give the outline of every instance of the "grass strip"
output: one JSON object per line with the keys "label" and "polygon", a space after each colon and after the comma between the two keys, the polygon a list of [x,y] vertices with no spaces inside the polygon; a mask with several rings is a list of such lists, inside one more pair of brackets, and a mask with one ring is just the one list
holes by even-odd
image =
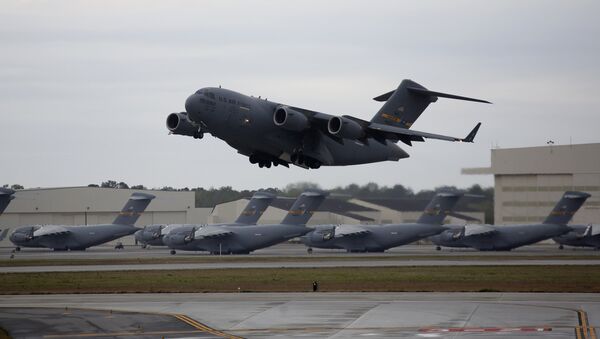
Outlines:
{"label": "grass strip", "polygon": [[319,281],[319,291],[330,292],[476,292],[565,292],[600,293],[600,266],[566,266],[477,266],[385,267],[317,268],[281,268],[144,271],[68,272],[36,273],[0,273],[0,294],[90,293],[218,292],[303,292],[311,290],[313,281]]}
{"label": "grass strip", "polygon": [[52,253],[48,253],[49,258],[23,259],[6,259],[0,260],[0,267],[35,266],[110,265],[155,264],[198,263],[205,263],[226,262],[233,263],[280,262],[306,262],[362,260],[394,261],[401,260],[411,261],[426,260],[474,260],[478,261],[515,260],[600,260],[600,255],[513,255],[509,254],[499,255],[481,255],[477,254],[469,255],[342,255],[316,255],[294,256],[219,256],[209,255],[187,256],[177,256],[134,258],[51,258]]}

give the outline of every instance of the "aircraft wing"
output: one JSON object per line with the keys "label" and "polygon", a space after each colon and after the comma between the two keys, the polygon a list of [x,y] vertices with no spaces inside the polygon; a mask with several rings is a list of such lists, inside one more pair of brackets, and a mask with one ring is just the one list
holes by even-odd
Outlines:
{"label": "aircraft wing", "polygon": [[597,225],[591,224],[587,226],[584,233],[584,236],[592,236],[590,237],[596,236],[600,234],[600,225]]}
{"label": "aircraft wing", "polygon": [[[472,143],[482,123],[477,124],[466,137],[462,138],[437,134],[419,131],[385,124],[375,123],[367,121],[347,115],[341,117],[350,120],[361,126],[365,134],[364,139],[371,137],[383,143],[386,140],[401,141],[408,145],[412,145],[412,142],[422,142],[426,139],[435,139],[456,142],[467,142]],[[323,131],[325,135],[343,144],[342,139],[333,135],[328,132],[328,121],[335,116],[328,114],[290,106],[290,108],[302,113],[310,120],[312,125]]]}
{"label": "aircraft wing", "polygon": [[218,226],[204,226],[206,227],[202,227],[195,231],[194,236],[195,240],[196,239],[215,238],[219,238],[228,236],[232,234],[233,234],[233,232],[222,227]]}
{"label": "aircraft wing", "polygon": [[472,142],[482,123],[478,123],[473,129],[465,138],[461,138],[413,130],[400,127],[376,123],[369,123],[368,128],[372,133],[379,133],[384,139],[396,139],[410,145],[412,141],[421,142],[426,138],[457,142]]}
{"label": "aircraft wing", "polygon": [[464,228],[464,237],[479,236],[479,237],[483,236],[487,236],[492,234],[496,232],[494,228],[487,225],[465,225]]}
{"label": "aircraft wing", "polygon": [[38,229],[33,232],[33,237],[38,237],[55,235],[66,234],[71,232],[66,228],[66,227],[58,225],[44,225]]}
{"label": "aircraft wing", "polygon": [[342,226],[337,226],[335,227],[334,236],[335,238],[350,237],[358,237],[363,236],[371,232],[359,226],[353,225],[344,225]]}

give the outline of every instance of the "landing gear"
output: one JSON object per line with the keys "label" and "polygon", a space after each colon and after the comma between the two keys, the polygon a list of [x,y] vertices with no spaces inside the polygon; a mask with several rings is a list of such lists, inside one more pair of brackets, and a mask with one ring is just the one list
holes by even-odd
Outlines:
{"label": "landing gear", "polygon": [[558,249],[561,250],[565,249],[564,248],[564,246],[563,245],[559,245]]}
{"label": "landing gear", "polygon": [[176,251],[175,250],[171,250],[170,253],[171,255],[175,255],[176,253]]}
{"label": "landing gear", "polygon": [[195,132],[194,131],[193,138],[196,139],[202,139],[204,135],[204,133],[199,131]]}
{"label": "landing gear", "polygon": [[290,159],[291,161],[298,164],[299,165],[305,165],[310,168],[312,169],[316,169],[320,168],[321,164],[321,162],[317,160],[310,157],[306,156],[301,152],[291,154]]}
{"label": "landing gear", "polygon": [[19,252],[21,249],[18,245],[15,249],[15,251]]}
{"label": "landing gear", "polygon": [[436,250],[439,251],[441,251],[441,246],[436,246]]}
{"label": "landing gear", "polygon": [[310,246],[308,249],[307,247],[307,252],[308,254],[312,254],[313,252],[313,250]]}

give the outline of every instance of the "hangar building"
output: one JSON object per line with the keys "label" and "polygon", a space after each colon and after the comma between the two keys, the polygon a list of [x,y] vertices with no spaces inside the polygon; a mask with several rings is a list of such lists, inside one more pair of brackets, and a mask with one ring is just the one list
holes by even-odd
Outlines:
{"label": "hangar building", "polygon": [[491,166],[483,168],[466,168],[462,170],[462,174],[490,174],[494,175],[495,196],[494,201],[495,224],[535,223],[543,221],[566,190],[584,191],[592,195],[575,215],[571,223],[576,224],[600,223],[600,142],[592,144],[560,145],[551,145],[539,147],[496,149],[491,149]]}

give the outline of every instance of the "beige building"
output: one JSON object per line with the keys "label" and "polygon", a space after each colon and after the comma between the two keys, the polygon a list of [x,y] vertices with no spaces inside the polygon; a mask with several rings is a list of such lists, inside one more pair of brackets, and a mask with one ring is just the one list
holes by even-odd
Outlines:
{"label": "beige building", "polygon": [[494,206],[495,214],[494,219],[496,224],[534,223],[543,221],[558,201],[564,192],[569,190],[584,191],[592,195],[575,215],[571,223],[577,224],[594,223],[600,223],[600,143],[584,144],[503,149],[491,149],[491,167],[481,168],[467,168],[462,170],[462,174],[494,174],[495,189]]}

